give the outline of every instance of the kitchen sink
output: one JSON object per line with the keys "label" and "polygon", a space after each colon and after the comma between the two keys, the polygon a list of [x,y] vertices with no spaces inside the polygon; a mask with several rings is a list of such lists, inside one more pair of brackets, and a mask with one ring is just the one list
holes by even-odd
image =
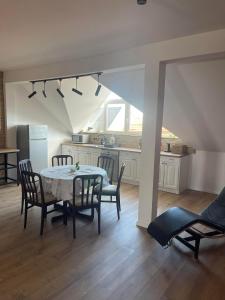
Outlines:
{"label": "kitchen sink", "polygon": [[107,148],[115,148],[117,146],[115,145],[109,144],[105,144],[104,147]]}

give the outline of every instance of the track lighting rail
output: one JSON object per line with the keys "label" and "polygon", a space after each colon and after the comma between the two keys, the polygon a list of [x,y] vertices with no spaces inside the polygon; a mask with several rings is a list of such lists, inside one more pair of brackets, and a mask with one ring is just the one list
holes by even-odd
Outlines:
{"label": "track lighting rail", "polygon": [[32,80],[29,82],[33,84],[35,83],[42,82],[55,81],[59,80],[77,78],[77,79],[81,77],[91,76],[93,75],[97,75],[99,76],[103,74],[103,72],[93,72],[91,73],[86,73],[77,75],[73,75],[57,77],[41,79],[36,80]]}
{"label": "track lighting rail", "polygon": [[91,73],[87,73],[83,74],[66,76],[62,77],[57,77],[45,79],[33,80],[29,82],[32,84],[32,93],[28,95],[28,97],[29,99],[36,95],[37,93],[34,88],[34,86],[36,83],[43,82],[43,88],[42,93],[45,98],[47,98],[46,89],[46,82],[51,81],[55,81],[59,80],[60,84],[59,88],[56,89],[56,90],[61,97],[64,98],[64,95],[61,87],[62,81],[62,80],[66,79],[70,79],[75,78],[76,80],[76,88],[72,88],[72,91],[81,96],[84,94],[77,88],[77,82],[80,77],[85,77],[95,75],[99,76],[98,77],[98,85],[95,94],[95,96],[98,96],[102,86],[101,85],[99,81],[99,77],[104,73],[102,72],[93,72]]}

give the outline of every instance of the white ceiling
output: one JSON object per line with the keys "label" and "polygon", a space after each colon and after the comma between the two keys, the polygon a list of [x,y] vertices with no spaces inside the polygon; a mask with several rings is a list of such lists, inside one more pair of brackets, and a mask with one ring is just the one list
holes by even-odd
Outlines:
{"label": "white ceiling", "polygon": [[137,6],[136,0],[32,0],[0,0],[0,70],[6,70],[84,57],[96,55],[144,44],[217,29],[225,27],[225,20],[224,16],[225,6],[225,0],[148,0],[148,4],[144,6]]}

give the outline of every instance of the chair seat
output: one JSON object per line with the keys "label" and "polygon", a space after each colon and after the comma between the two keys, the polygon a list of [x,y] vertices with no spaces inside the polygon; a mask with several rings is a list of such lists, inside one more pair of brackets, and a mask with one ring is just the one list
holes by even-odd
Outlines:
{"label": "chair seat", "polygon": [[[44,193],[45,203],[46,204],[48,205],[53,204],[60,201],[62,200],[58,200],[50,193]],[[37,202],[35,202],[37,201],[33,202],[32,198],[28,199],[28,202],[32,203],[33,205],[33,203],[41,205],[43,204],[41,196],[41,193],[38,193],[38,197]]]}
{"label": "chair seat", "polygon": [[102,189],[102,195],[111,196],[115,196],[117,193],[117,186],[115,185],[106,185],[108,186],[104,186]]}
{"label": "chair seat", "polygon": [[[91,206],[91,197],[90,195],[88,203],[87,205],[86,198],[87,197],[84,197],[83,202],[83,206],[82,203],[81,196],[76,196],[75,201],[75,207],[87,207]],[[95,196],[93,199],[93,203],[94,205],[98,205],[99,203],[98,199]],[[71,200],[69,200],[69,204],[72,205],[73,205],[73,201]]]}

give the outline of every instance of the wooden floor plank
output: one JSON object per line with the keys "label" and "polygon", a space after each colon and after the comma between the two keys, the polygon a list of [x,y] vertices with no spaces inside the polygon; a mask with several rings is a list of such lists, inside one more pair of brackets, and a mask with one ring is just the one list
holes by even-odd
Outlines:
{"label": "wooden floor plank", "polygon": [[[122,187],[122,207],[121,218],[118,222],[115,205],[104,204],[102,210],[102,234],[97,236],[97,222],[89,223],[78,220],[77,233],[77,239],[73,241],[71,221],[66,228],[62,223],[51,224],[49,215],[43,238],[39,237],[40,215],[39,209],[34,208],[29,211],[27,229],[23,231],[23,218],[20,214],[21,191],[17,186],[9,186],[0,188],[0,299],[31,300],[60,300],[81,299],[85,300],[152,299],[156,300],[199,299],[225,299],[225,239],[202,241],[199,263],[195,261],[191,252],[179,243],[165,250],[148,235],[145,229],[136,227],[138,203],[138,188],[124,183]],[[196,212],[200,212],[214,199],[214,195],[200,192],[188,191],[181,195],[176,195],[163,192],[159,192],[159,201],[158,214],[173,206],[181,206]]]}

